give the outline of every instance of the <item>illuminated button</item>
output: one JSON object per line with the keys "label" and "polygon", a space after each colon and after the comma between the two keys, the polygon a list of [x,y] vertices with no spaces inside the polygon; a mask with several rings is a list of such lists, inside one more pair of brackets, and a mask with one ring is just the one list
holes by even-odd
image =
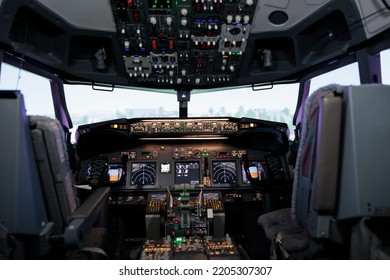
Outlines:
{"label": "illuminated button", "polygon": [[227,23],[230,24],[232,22],[233,18],[233,16],[232,15],[228,15],[227,18]]}
{"label": "illuminated button", "polygon": [[244,18],[244,23],[247,24],[248,24],[250,19],[249,15],[245,15]]}
{"label": "illuminated button", "polygon": [[130,46],[130,42],[129,41],[125,41],[124,44],[125,51],[128,52],[130,49],[129,50]]}

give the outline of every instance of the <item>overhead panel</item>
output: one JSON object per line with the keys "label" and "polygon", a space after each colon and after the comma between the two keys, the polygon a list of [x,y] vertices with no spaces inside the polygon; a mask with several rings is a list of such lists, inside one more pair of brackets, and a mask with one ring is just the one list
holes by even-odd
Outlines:
{"label": "overhead panel", "polygon": [[238,78],[251,28],[252,21],[257,0],[233,0],[229,1],[215,0],[149,0],[145,1],[135,0],[112,0],[112,7],[115,18],[119,43],[123,54],[123,61],[130,83],[145,86],[178,87],[203,87],[221,85],[229,85]]}

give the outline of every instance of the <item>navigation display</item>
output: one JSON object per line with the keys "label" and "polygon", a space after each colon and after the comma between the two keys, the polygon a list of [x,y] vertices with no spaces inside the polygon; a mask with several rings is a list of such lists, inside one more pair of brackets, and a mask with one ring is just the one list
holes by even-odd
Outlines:
{"label": "navigation display", "polygon": [[234,161],[214,161],[212,164],[212,179],[214,184],[235,184],[237,183],[237,179],[236,164]]}
{"label": "navigation display", "polygon": [[144,162],[140,163],[132,163],[131,166],[131,184],[140,187],[146,185],[155,185],[156,179],[156,163],[154,162]]}
{"label": "navigation display", "polygon": [[191,162],[176,162],[175,165],[175,184],[199,184],[200,180],[200,165],[198,161],[195,161]]}
{"label": "navigation display", "polygon": [[[265,169],[262,163],[257,161],[253,161],[255,162],[249,162],[249,172],[252,178],[259,181],[262,181],[266,179],[266,176]],[[244,167],[244,163],[242,163],[242,173],[243,183],[245,183],[249,184],[250,182],[246,174]]]}

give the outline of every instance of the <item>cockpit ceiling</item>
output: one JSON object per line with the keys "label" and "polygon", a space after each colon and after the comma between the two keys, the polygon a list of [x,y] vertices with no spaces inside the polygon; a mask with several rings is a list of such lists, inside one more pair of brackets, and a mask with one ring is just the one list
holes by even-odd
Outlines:
{"label": "cockpit ceiling", "polygon": [[297,79],[318,65],[352,54],[358,49],[389,30],[390,11],[382,0],[369,1],[359,0],[340,1],[332,0],[285,0],[281,1],[261,0],[182,0],[176,1],[164,0],[101,0],[89,1],[73,0],[63,1],[41,0],[1,0],[0,5],[0,40],[2,48],[26,60],[46,67],[65,80],[147,88],[172,89],[201,89],[227,87]]}

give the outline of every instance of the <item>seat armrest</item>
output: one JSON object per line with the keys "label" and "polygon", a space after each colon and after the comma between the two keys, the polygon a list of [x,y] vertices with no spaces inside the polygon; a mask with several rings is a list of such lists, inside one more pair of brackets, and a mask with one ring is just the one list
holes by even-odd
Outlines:
{"label": "seat armrest", "polygon": [[94,191],[75,212],[71,216],[69,225],[66,227],[64,236],[65,242],[65,247],[71,247],[80,248],[83,242],[88,235],[95,222],[99,216],[102,212],[106,204],[108,196],[110,192],[110,188],[106,187],[104,188],[100,188]]}

